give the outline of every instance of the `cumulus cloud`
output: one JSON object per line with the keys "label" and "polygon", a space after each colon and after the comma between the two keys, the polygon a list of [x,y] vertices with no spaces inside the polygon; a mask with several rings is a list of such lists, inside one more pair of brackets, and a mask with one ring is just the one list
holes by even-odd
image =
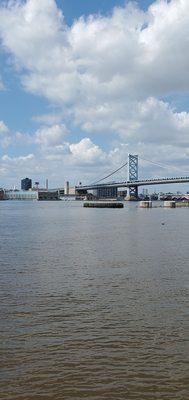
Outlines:
{"label": "cumulus cloud", "polygon": [[[133,2],[121,7],[115,7],[109,16],[96,15],[75,20],[71,27],[67,27],[62,13],[54,0],[28,0],[24,2],[18,1],[6,2],[0,8],[0,36],[3,47],[12,57],[12,64],[17,70],[25,90],[44,97],[60,109],[56,115],[38,116],[38,122],[50,125],[37,129],[33,139],[48,160],[61,160],[63,155],[66,160],[71,159],[76,163],[84,163],[93,164],[110,160],[113,153],[116,161],[119,153],[120,163],[122,159],[122,149],[141,153],[145,157],[158,156],[160,160],[172,158],[175,163],[188,164],[189,134],[189,115],[186,111],[179,112],[164,100],[165,96],[189,93],[189,45],[188,41],[189,31],[189,0],[154,1],[145,13]],[[65,125],[67,121],[72,123],[82,131],[84,137],[79,143],[69,143],[69,140],[65,141],[65,135],[69,133]],[[109,145],[108,133],[112,141],[112,153],[106,153],[87,136],[94,133],[101,134]],[[62,119],[66,120],[65,124],[61,124]]]}
{"label": "cumulus cloud", "polygon": [[59,135],[59,129],[57,129],[57,136],[56,131],[57,126],[51,126],[53,127],[44,128],[37,130],[34,141],[40,146],[40,152],[43,158],[47,159],[49,161],[64,161],[70,165],[74,164],[75,165],[80,166],[93,165],[97,163],[100,164],[104,163],[107,158],[107,154],[97,145],[92,142],[90,138],[86,137],[78,142],[72,143],[65,141],[64,135]]}
{"label": "cumulus cloud", "polygon": [[69,145],[71,153],[72,157],[73,156],[74,160],[80,164],[93,164],[105,162],[106,158],[106,155],[99,146],[95,145],[89,138],[83,138],[80,142],[72,144]]}
{"label": "cumulus cloud", "polygon": [[45,146],[56,146],[62,144],[63,140],[64,140],[65,136],[68,132],[68,131],[64,124],[60,125],[56,124],[49,127],[46,126],[46,127],[41,128],[36,131],[35,138],[36,143]]}
{"label": "cumulus cloud", "polygon": [[75,184],[82,180],[87,180],[91,179],[91,173],[98,175],[101,170],[103,174],[103,169],[107,167],[110,163],[108,156],[100,147],[96,145],[88,138],[85,138],[80,141],[75,143],[64,142],[58,145],[50,145],[46,146],[43,142],[39,144],[36,154],[21,155],[13,157],[7,154],[4,154],[1,159],[1,168],[6,179],[6,183],[10,175],[12,178],[11,182],[15,183],[15,178],[18,183],[19,177],[23,177],[23,170],[25,175],[29,175],[32,179],[43,182],[45,176],[49,178],[51,186],[53,181],[56,186],[63,186],[65,181],[68,179],[74,184]]}
{"label": "cumulus cloud", "polygon": [[183,146],[189,145],[189,113],[185,112],[177,112],[171,108],[169,104],[151,97],[144,101],[135,103],[127,115],[127,125],[126,127],[124,118],[120,118],[119,121],[112,121],[112,127],[119,132],[121,137],[124,138],[132,144],[136,144],[140,142],[147,144],[151,144],[158,145],[158,144]]}
{"label": "cumulus cloud", "polygon": [[28,90],[45,96],[57,102],[71,102],[83,99],[92,102],[99,95],[102,101],[115,98],[150,96],[178,91],[189,91],[188,69],[189,65],[188,44],[187,38],[189,33],[188,19],[189,15],[189,4],[187,0],[177,0],[156,2],[151,5],[146,13],[141,10],[133,3],[121,8],[115,8],[111,15],[107,17],[99,16],[91,16],[85,19],[80,17],[69,29],[66,25],[62,13],[57,7],[54,0],[29,0],[24,3],[17,1],[1,7],[0,12],[0,31],[4,47],[14,56],[14,60],[17,66],[28,71],[23,77],[23,82]]}

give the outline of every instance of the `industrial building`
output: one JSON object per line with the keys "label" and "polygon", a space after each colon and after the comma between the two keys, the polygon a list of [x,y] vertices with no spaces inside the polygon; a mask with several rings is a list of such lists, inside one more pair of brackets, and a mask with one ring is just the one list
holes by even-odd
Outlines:
{"label": "industrial building", "polygon": [[21,190],[26,191],[27,191],[32,188],[32,181],[31,179],[26,177],[27,178],[22,179],[21,182]]}

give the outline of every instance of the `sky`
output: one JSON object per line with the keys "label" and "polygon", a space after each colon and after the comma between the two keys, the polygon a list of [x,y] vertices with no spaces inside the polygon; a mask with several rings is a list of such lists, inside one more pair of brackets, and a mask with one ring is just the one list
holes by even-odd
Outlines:
{"label": "sky", "polygon": [[[47,177],[50,187],[63,186],[65,181],[69,179],[72,184],[91,182],[107,174],[126,162],[128,153],[139,154],[139,177],[143,178],[171,176],[189,176],[189,23],[189,0],[140,0],[136,1],[112,0],[0,0],[0,187],[19,187],[21,178],[27,176],[43,185]],[[126,179],[126,171],[123,171],[113,179]],[[186,184],[181,190],[189,190]]]}

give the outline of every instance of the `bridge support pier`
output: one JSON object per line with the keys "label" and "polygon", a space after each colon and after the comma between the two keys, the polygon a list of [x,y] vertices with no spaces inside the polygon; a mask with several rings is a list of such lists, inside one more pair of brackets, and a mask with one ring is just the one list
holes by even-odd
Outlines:
{"label": "bridge support pier", "polygon": [[132,186],[134,187],[129,187],[129,192],[126,198],[127,201],[137,201],[138,199],[138,186]]}

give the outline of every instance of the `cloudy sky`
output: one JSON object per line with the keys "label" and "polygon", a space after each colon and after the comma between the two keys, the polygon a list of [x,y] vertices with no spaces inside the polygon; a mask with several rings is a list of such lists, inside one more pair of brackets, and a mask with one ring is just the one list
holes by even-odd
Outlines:
{"label": "cloudy sky", "polygon": [[[65,180],[69,180],[74,184],[79,181],[88,182],[100,177],[117,168],[126,161],[128,152],[136,153],[144,160],[152,160],[155,164],[140,160],[140,177],[189,175],[189,0],[138,0],[138,2],[119,0],[0,0],[0,186],[19,186],[21,177],[28,176],[43,183],[48,176],[51,186],[63,186]],[[124,178],[125,171],[118,176]]]}

